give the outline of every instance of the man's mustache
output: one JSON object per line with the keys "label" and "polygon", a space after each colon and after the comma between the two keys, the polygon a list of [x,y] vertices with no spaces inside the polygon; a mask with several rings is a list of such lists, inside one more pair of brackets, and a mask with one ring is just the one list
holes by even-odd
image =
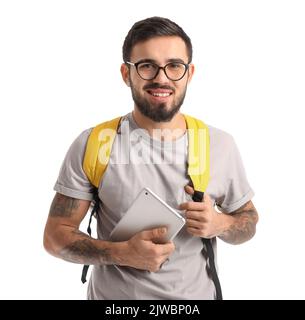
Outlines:
{"label": "man's mustache", "polygon": [[163,89],[170,90],[174,92],[176,90],[170,86],[166,85],[162,85],[157,83],[152,83],[154,84],[148,84],[143,87],[144,90],[155,89]]}

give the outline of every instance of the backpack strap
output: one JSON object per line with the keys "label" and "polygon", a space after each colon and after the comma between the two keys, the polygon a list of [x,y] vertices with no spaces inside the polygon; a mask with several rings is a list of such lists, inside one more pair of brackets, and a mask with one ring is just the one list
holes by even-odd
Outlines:
{"label": "backpack strap", "polygon": [[[94,203],[93,207],[91,211],[88,225],[87,229],[87,233],[91,236],[91,223],[93,216],[95,216],[97,213],[99,205],[99,202],[97,188],[96,191],[94,193]],[[87,281],[86,278],[89,267],[89,265],[84,265],[83,267],[81,279],[82,283],[84,283]]]}
{"label": "backpack strap", "polygon": [[188,115],[184,115],[188,131],[188,174],[192,181],[195,191],[196,197],[200,197],[200,192],[204,193],[206,189],[209,182],[210,176],[210,148],[209,131],[207,125],[201,121]]}
{"label": "backpack strap", "polygon": [[[91,183],[95,188],[94,192],[94,196],[93,207],[91,211],[87,231],[91,237],[91,225],[92,217],[97,214],[98,209],[99,205],[98,190],[99,185],[107,167],[110,157],[111,151],[115,137],[119,127],[122,117],[119,117],[114,119],[100,124],[93,128],[89,136],[87,143],[83,164],[83,169],[86,175]],[[81,279],[82,283],[87,282],[86,278],[89,267],[89,265],[84,265],[83,267]]]}
{"label": "backpack strap", "polygon": [[[193,201],[200,202],[204,200],[204,193],[206,190],[210,177],[210,146],[209,131],[207,125],[201,121],[190,116],[184,115],[186,121],[188,132],[188,143],[189,147],[188,152],[188,174],[190,177],[194,187]],[[212,239],[208,239],[202,238],[202,241],[206,248],[207,252],[209,265],[212,279],[214,283],[216,291],[216,300],[222,300],[222,292],[215,264],[215,259],[212,244]]]}
{"label": "backpack strap", "polygon": [[98,188],[101,180],[107,167],[110,157],[112,146],[122,117],[119,117],[112,120],[102,123],[98,125],[94,128],[89,136],[87,143],[83,164],[83,169],[92,185]]}

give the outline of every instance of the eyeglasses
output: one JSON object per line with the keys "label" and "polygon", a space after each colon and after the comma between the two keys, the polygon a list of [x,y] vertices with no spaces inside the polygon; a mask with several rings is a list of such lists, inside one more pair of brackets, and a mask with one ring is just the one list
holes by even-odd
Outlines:
{"label": "eyeglasses", "polygon": [[143,80],[152,80],[156,78],[161,68],[162,69],[169,80],[176,81],[181,80],[184,76],[189,67],[189,64],[185,64],[181,62],[172,62],[168,63],[163,67],[161,67],[154,63],[150,62],[139,62],[135,63],[129,62],[125,62],[130,65],[135,67],[138,74]]}

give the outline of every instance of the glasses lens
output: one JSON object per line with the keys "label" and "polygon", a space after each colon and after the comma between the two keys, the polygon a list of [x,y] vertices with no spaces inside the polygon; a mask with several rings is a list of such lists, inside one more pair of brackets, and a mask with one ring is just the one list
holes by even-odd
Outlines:
{"label": "glasses lens", "polygon": [[186,67],[184,64],[180,63],[170,63],[165,66],[165,71],[168,78],[172,80],[177,80],[181,79],[184,75],[186,71]]}
{"label": "glasses lens", "polygon": [[144,79],[149,80],[153,79],[158,71],[158,66],[152,63],[139,63],[138,66],[137,70],[140,76]]}
{"label": "glasses lens", "polygon": [[[183,77],[186,71],[187,67],[185,64],[177,62],[171,62],[173,63],[168,63],[164,68],[164,70],[166,75],[169,79],[174,81],[179,80]],[[137,66],[137,71],[141,78],[145,80],[151,80],[155,78],[158,72],[159,68],[159,66],[153,63],[143,62],[144,63],[139,63]]]}

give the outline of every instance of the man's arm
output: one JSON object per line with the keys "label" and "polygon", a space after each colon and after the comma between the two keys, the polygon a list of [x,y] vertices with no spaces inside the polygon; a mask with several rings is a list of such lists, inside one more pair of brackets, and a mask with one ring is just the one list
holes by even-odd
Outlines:
{"label": "man's arm", "polygon": [[162,232],[166,232],[163,227],[141,232],[136,235],[127,241],[121,242],[114,242],[99,240],[90,237],[79,230],[80,223],[84,218],[90,206],[90,201],[76,199],[56,193],[51,206],[48,219],[45,227],[44,238],[44,248],[51,254],[57,257],[74,263],[103,265],[108,264],[115,264],[123,266],[128,266],[140,269],[152,271],[157,271],[163,263],[173,251],[174,247],[173,243],[164,244],[164,245],[155,244],[152,240],[163,236]]}
{"label": "man's arm", "polygon": [[49,215],[46,225],[44,235],[44,247],[49,253],[55,256],[71,262],[83,264],[104,264],[113,263],[114,254],[113,253],[113,248],[108,242],[100,242],[79,231],[79,226],[86,214],[90,205],[90,201],[76,199],[62,195],[57,193],[54,198],[50,208]]}
{"label": "man's arm", "polygon": [[251,200],[247,202],[247,203],[235,211],[229,214],[221,213],[223,215],[223,219],[227,222],[225,224],[224,231],[217,236],[224,241],[233,244],[239,244],[249,240],[255,235],[256,229],[256,225],[258,221],[258,214]]}

